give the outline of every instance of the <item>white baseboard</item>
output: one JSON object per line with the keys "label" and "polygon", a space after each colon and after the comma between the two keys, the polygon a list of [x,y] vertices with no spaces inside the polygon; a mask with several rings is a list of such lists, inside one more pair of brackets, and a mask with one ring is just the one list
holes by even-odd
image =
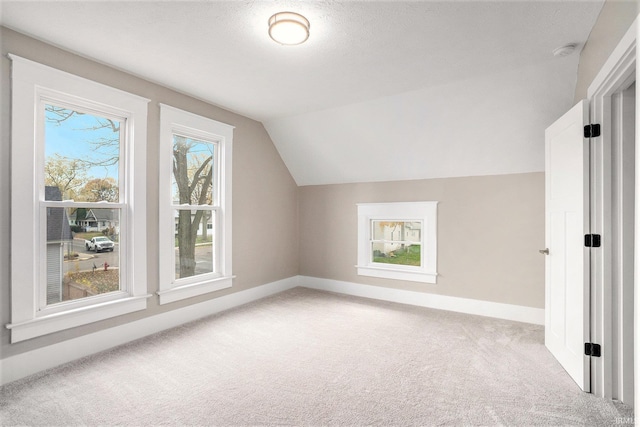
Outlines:
{"label": "white baseboard", "polygon": [[543,325],[545,320],[544,309],[478,300],[427,293],[395,289],[313,277],[299,276],[299,286],[320,290],[335,292],[350,295],[437,309],[491,317],[534,324]]}
{"label": "white baseboard", "polygon": [[232,308],[293,288],[298,286],[299,275],[252,288],[139,320],[54,344],[0,360],[0,386],[8,383],[59,365],[109,349],[122,344]]}
{"label": "white baseboard", "polygon": [[535,308],[433,294],[409,291],[306,276],[295,276],[289,278],[259,286],[118,326],[37,349],[0,360],[0,386],[8,383],[59,365],[73,361],[132,341],[177,326],[235,307],[299,286],[315,289],[393,302],[517,321],[544,325],[544,310]]}

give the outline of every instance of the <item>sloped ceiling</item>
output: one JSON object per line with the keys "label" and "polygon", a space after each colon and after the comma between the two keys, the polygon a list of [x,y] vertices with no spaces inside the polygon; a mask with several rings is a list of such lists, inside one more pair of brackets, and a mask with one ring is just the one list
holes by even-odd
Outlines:
{"label": "sloped ceiling", "polygon": [[[391,1],[105,1],[1,1],[0,21],[2,25],[263,122],[296,182],[301,185],[514,173],[544,170],[544,129],[572,105],[580,50],[599,14],[603,1]],[[305,15],[311,22],[311,35],[307,43],[289,48],[275,43],[267,36],[267,20],[273,13],[290,9]],[[555,59],[551,50],[568,43],[579,44],[575,54]]]}

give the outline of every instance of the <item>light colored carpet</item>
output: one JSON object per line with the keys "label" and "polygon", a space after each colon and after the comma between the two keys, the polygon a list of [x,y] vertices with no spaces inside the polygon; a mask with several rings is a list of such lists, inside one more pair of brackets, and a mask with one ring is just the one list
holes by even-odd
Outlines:
{"label": "light colored carpet", "polygon": [[345,425],[410,426],[444,426],[613,425],[632,415],[628,408],[582,393],[543,346],[544,329],[539,326],[375,301],[299,288],[122,346],[4,386],[0,396],[1,425],[176,425],[253,426],[282,425],[311,426]]}

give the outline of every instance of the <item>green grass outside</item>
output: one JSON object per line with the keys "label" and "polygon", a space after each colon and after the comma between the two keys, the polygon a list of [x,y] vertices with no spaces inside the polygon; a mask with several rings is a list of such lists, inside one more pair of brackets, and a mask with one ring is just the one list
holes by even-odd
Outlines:
{"label": "green grass outside", "polygon": [[405,249],[398,249],[390,253],[395,256],[373,256],[373,262],[380,263],[394,264],[414,266],[420,266],[421,256],[421,245],[413,245]]}

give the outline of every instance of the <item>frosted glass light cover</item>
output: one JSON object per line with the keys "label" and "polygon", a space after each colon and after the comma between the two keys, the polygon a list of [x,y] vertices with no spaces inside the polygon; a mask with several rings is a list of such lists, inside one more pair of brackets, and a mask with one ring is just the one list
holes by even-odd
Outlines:
{"label": "frosted glass light cover", "polygon": [[308,20],[299,14],[291,12],[281,12],[273,15],[269,20],[269,34],[272,39],[277,42],[284,45],[295,45],[303,43],[308,39],[310,24]]}

